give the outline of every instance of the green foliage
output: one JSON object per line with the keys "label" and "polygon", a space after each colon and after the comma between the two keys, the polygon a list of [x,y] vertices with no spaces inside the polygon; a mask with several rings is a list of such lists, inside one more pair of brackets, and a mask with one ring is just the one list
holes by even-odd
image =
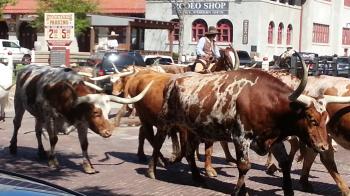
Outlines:
{"label": "green foliage", "polygon": [[37,11],[37,12],[39,16],[32,24],[32,26],[40,30],[43,30],[44,26],[44,14],[47,13],[75,13],[75,32],[76,36],[83,32],[85,29],[89,27],[89,22],[86,17],[87,13],[97,13],[97,6],[98,2],[95,0],[38,0],[39,2],[39,7]]}
{"label": "green foliage", "polygon": [[2,13],[3,9],[6,5],[10,4],[14,5],[16,2],[16,0],[0,0],[0,16]]}

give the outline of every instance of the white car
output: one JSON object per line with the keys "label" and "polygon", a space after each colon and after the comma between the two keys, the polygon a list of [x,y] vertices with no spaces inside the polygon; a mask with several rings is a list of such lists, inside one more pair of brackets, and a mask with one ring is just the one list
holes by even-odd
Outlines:
{"label": "white car", "polygon": [[174,64],[174,61],[172,57],[171,56],[161,55],[146,55],[142,58],[144,58],[144,63],[145,61],[146,65],[161,64],[165,65]]}
{"label": "white car", "polygon": [[10,53],[13,57],[13,61],[16,65],[16,63],[29,64],[31,60],[31,52],[29,49],[25,48],[19,46],[19,44],[18,40],[12,40],[0,39],[0,59],[2,59],[7,58]]}

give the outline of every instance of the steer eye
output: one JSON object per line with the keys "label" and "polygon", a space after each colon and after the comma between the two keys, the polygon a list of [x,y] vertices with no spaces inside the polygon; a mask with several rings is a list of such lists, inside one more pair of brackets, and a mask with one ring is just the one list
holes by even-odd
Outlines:
{"label": "steer eye", "polygon": [[100,117],[101,115],[101,113],[96,111],[96,112],[93,113],[94,117]]}

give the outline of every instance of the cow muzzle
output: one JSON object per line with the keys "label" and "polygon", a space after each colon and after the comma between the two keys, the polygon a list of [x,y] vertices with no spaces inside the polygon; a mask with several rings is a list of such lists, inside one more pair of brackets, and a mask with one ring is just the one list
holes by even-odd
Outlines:
{"label": "cow muzzle", "polygon": [[328,150],[329,148],[329,144],[327,143],[322,143],[324,142],[317,144],[315,147],[318,152],[323,152]]}
{"label": "cow muzzle", "polygon": [[112,130],[108,129],[103,129],[105,130],[100,131],[100,133],[99,133],[102,137],[107,138],[111,136],[112,134]]}

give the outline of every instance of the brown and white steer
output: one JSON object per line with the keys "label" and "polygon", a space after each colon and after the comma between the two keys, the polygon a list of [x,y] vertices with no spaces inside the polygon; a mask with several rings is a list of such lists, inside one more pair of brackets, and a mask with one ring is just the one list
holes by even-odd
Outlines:
{"label": "brown and white steer", "polygon": [[[328,149],[326,126],[328,115],[325,107],[327,103],[338,101],[335,97],[327,97],[316,99],[301,94],[306,84],[307,71],[299,87],[294,91],[281,81],[265,72],[257,70],[240,70],[225,73],[205,74],[195,74],[181,75],[172,79],[166,89],[165,103],[162,110],[160,122],[164,123],[158,128],[169,131],[173,126],[181,126],[193,133],[191,140],[186,143],[190,145],[187,149],[186,157],[195,180],[202,180],[194,160],[193,152],[198,143],[197,137],[204,140],[233,142],[236,149],[237,166],[239,171],[239,178],[234,193],[246,192],[244,178],[250,167],[248,153],[250,147],[260,155],[265,155],[270,147],[279,162],[283,172],[283,189],[287,195],[293,193],[290,174],[291,162],[283,145],[280,141],[286,137],[292,135],[298,136],[317,151],[323,151]],[[166,131],[157,131],[152,159],[149,164],[148,176],[155,179],[155,169],[162,144],[166,136]],[[340,101],[350,102],[350,98]]]}
{"label": "brown and white steer", "polygon": [[62,128],[63,122],[67,122],[77,128],[83,155],[83,165],[85,173],[94,173],[96,172],[91,163],[87,151],[88,146],[87,133],[88,128],[105,138],[110,137],[114,128],[108,121],[108,115],[111,108],[110,101],[120,103],[133,103],[140,100],[145,94],[150,86],[148,86],[143,93],[131,99],[127,99],[109,95],[97,94],[95,89],[101,90],[97,87],[90,83],[83,81],[82,77],[78,75],[70,69],[59,67],[28,65],[17,74],[16,88],[14,100],[15,109],[14,126],[14,132],[9,146],[11,154],[16,154],[17,150],[17,137],[25,109],[36,118],[35,130],[38,143],[38,155],[43,158],[46,156],[41,137],[42,133],[42,128],[45,127],[48,133],[50,141],[49,165],[53,167],[58,167],[58,162],[55,156],[54,148],[58,140],[57,134]]}
{"label": "brown and white steer", "polygon": [[[336,142],[346,149],[350,151],[350,104],[328,104],[326,108],[330,118],[330,120],[327,125],[327,131]],[[320,76],[309,76],[307,85],[304,92],[306,94],[315,97],[326,95],[343,96],[350,96],[350,80],[346,78],[322,75]],[[332,176],[343,195],[350,195],[350,191],[346,182],[338,172],[334,158],[334,151],[331,147],[329,150],[320,153],[320,159],[330,174]],[[309,191],[313,191],[312,186],[308,180],[310,169],[317,155],[318,154],[308,147],[301,152],[304,159],[300,181],[301,184],[304,190]],[[274,72],[271,71],[270,73],[285,83],[293,88],[301,80],[289,74],[276,71]],[[290,138],[291,146],[291,151],[290,156],[292,160],[299,147],[297,138]],[[272,162],[269,159],[267,165],[271,166]]]}

